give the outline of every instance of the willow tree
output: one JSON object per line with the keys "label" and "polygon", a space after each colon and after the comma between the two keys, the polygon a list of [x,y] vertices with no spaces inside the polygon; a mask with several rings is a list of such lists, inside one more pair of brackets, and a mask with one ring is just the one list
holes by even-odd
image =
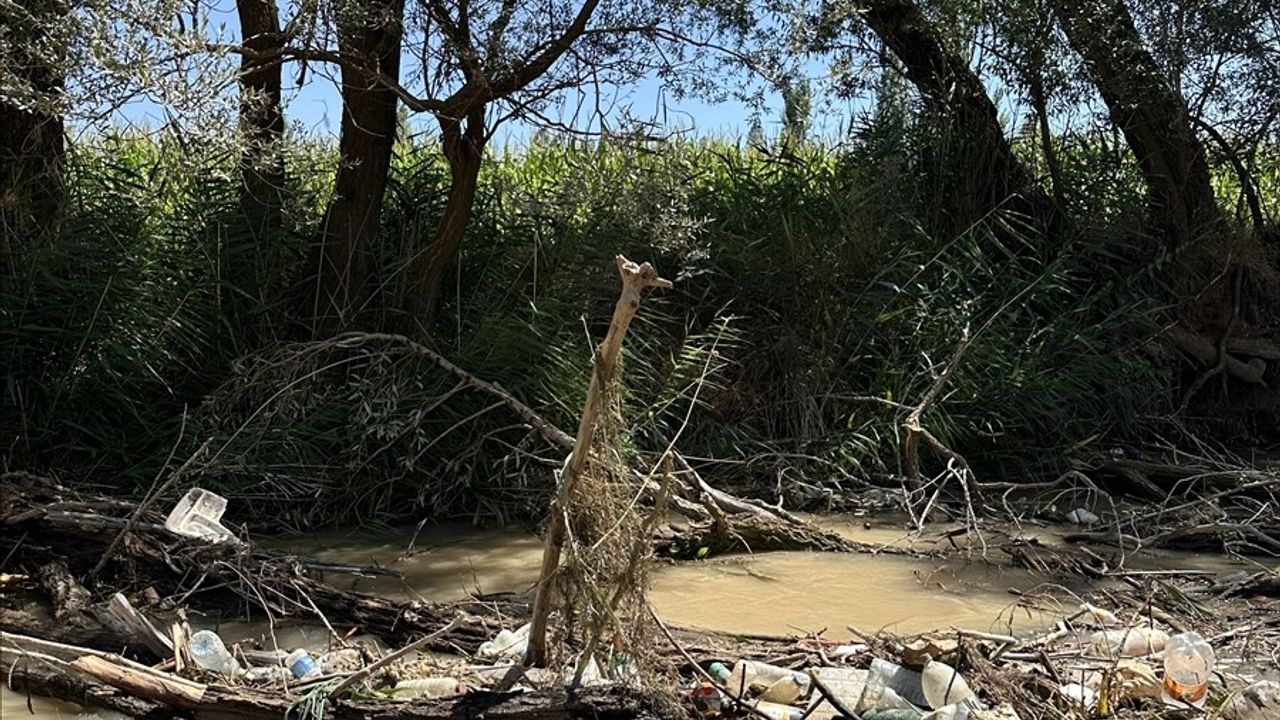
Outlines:
{"label": "willow tree", "polygon": [[64,0],[35,0],[27,3],[0,3],[0,24],[5,30],[0,40],[0,261],[5,261],[23,239],[38,233],[56,217],[63,200],[62,172],[64,153],[61,99],[66,76],[64,38],[61,29],[70,8]]}
{"label": "willow tree", "polygon": [[964,226],[1000,208],[1011,208],[1032,219],[1049,216],[1052,204],[1034,177],[1013,151],[985,85],[951,39],[914,0],[845,0],[825,4],[813,48],[830,53],[859,46],[867,29],[892,53],[921,97],[933,126],[942,131],[934,140],[929,166],[939,189],[947,224]]}

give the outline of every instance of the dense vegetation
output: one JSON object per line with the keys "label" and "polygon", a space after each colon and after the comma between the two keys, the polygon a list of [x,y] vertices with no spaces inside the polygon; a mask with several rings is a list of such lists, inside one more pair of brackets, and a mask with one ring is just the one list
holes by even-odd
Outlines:
{"label": "dense vegetation", "polygon": [[[322,342],[341,329],[400,333],[425,342],[470,372],[498,383],[566,429],[574,427],[592,352],[616,292],[615,253],[651,261],[677,285],[647,302],[625,366],[630,440],[639,448],[660,448],[673,438],[713,476],[769,498],[812,502],[829,489],[899,484],[901,417],[925,392],[967,325],[974,335],[966,359],[927,419],[932,432],[971,461],[980,475],[1018,480],[1058,473],[1077,457],[1124,444],[1202,436],[1231,447],[1273,447],[1278,440],[1275,368],[1255,384],[1185,358],[1162,337],[1180,321],[1224,344],[1230,335],[1260,337],[1275,326],[1279,149],[1265,126],[1242,175],[1239,159],[1205,143],[1220,223],[1194,219],[1179,228],[1160,213],[1169,209],[1133,145],[1105,125],[1038,135],[1036,122],[1002,148],[964,135],[964,98],[941,101],[919,82],[919,97],[880,89],[869,113],[839,142],[807,141],[794,93],[789,97],[786,128],[777,141],[586,139],[539,133],[526,149],[484,153],[462,240],[425,308],[422,251],[446,242],[460,181],[457,159],[432,138],[410,138],[401,119],[373,228],[360,283],[322,297],[343,306],[336,317],[318,308],[316,286],[333,240],[348,147],[286,135],[274,151],[280,172],[268,223],[245,196],[264,171],[235,152],[195,147],[178,132],[98,131],[70,145],[60,168],[63,188],[56,215],[32,224],[7,214],[0,290],[0,364],[6,376],[0,422],[2,466],[54,472],[68,480],[145,492],[156,476],[196,453],[189,479],[251,499],[261,518],[284,514],[291,523],[387,521],[421,512],[505,519],[539,514],[559,462],[505,411],[387,343],[346,350]],[[1013,168],[1032,180],[983,194],[963,189]],[[1182,230],[1208,241],[1170,242]],[[899,52],[914,82],[912,57]]]}

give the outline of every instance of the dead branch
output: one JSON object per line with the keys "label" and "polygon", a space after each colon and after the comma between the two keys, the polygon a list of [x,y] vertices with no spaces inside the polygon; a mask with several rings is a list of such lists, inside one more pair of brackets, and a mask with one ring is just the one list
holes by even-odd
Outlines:
{"label": "dead branch", "polygon": [[566,528],[563,513],[569,495],[586,465],[595,429],[608,386],[613,381],[622,344],[630,324],[639,308],[643,291],[652,287],[669,288],[672,283],[661,278],[649,263],[637,264],[620,255],[615,260],[621,277],[622,287],[607,334],[593,358],[593,369],[575,443],[560,479],[556,494],[551,503],[549,527],[546,534],[542,569],[534,600],[527,658],[528,665],[540,666],[546,663],[546,629],[551,607],[553,585],[551,581],[558,567]]}

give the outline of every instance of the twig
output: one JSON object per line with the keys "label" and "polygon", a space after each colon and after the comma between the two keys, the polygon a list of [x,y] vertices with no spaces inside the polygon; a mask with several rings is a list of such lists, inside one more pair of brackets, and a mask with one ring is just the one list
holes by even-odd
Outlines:
{"label": "twig", "polygon": [[342,691],[363,680],[381,668],[418,649],[446,634],[457,627],[462,623],[462,616],[457,616],[440,629],[409,644],[356,672],[346,678],[329,691],[327,697],[331,698],[335,697]]}

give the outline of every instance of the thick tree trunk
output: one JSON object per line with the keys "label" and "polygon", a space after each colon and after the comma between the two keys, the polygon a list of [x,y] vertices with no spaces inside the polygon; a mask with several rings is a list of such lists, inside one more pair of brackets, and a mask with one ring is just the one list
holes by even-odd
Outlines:
{"label": "thick tree trunk", "polygon": [[62,0],[38,0],[13,6],[0,5],[0,25],[9,29],[10,42],[0,46],[0,83],[10,87],[0,98],[0,261],[4,262],[2,274],[12,271],[9,258],[20,249],[17,243],[31,241],[50,228],[60,212],[64,198],[63,171],[64,164],[63,121],[54,106],[60,99],[63,83],[60,41],[50,29],[58,27],[68,10]]}
{"label": "thick tree trunk", "polygon": [[371,0],[358,10],[347,8],[357,16],[343,15],[339,41],[341,54],[365,64],[362,69],[345,64],[341,68],[343,108],[340,142],[340,162],[335,183],[335,193],[322,223],[322,238],[312,270],[317,274],[311,314],[318,330],[346,324],[370,277],[373,245],[376,239],[397,127],[397,98],[394,91],[381,84],[366,68],[394,79],[399,76],[403,0]]}
{"label": "thick tree trunk", "polygon": [[1012,209],[1032,217],[1046,215],[1051,203],[1013,152],[999,122],[998,113],[979,78],[972,71],[965,60],[947,48],[941,36],[912,0],[873,0],[867,4],[862,18],[901,62],[910,81],[916,86],[927,105],[948,128],[947,136],[937,139],[932,166],[940,187],[945,222],[951,226],[966,226],[1000,207]]}
{"label": "thick tree trunk", "polygon": [[242,161],[241,209],[255,240],[270,240],[279,229],[281,222],[281,210],[285,169],[281,152],[284,122],[281,104],[281,66],[280,54],[283,42],[275,0],[236,0],[244,45],[255,54],[243,56],[240,79],[240,116],[245,145]]}
{"label": "thick tree trunk", "polygon": [[1071,46],[1081,55],[1117,126],[1121,129],[1141,169],[1149,190],[1152,224],[1173,247],[1185,247],[1222,223],[1212,186],[1204,150],[1193,131],[1190,116],[1180,91],[1171,85],[1146,47],[1123,0],[1053,0],[1052,5]]}
{"label": "thick tree trunk", "polygon": [[414,274],[416,281],[415,296],[410,299],[409,307],[415,310],[419,321],[429,327],[442,291],[446,272],[457,258],[471,215],[478,187],[478,176],[482,162],[485,140],[484,109],[482,105],[462,119],[440,117],[443,151],[449,164],[451,175],[450,190],[441,219],[431,244],[421,255]]}

